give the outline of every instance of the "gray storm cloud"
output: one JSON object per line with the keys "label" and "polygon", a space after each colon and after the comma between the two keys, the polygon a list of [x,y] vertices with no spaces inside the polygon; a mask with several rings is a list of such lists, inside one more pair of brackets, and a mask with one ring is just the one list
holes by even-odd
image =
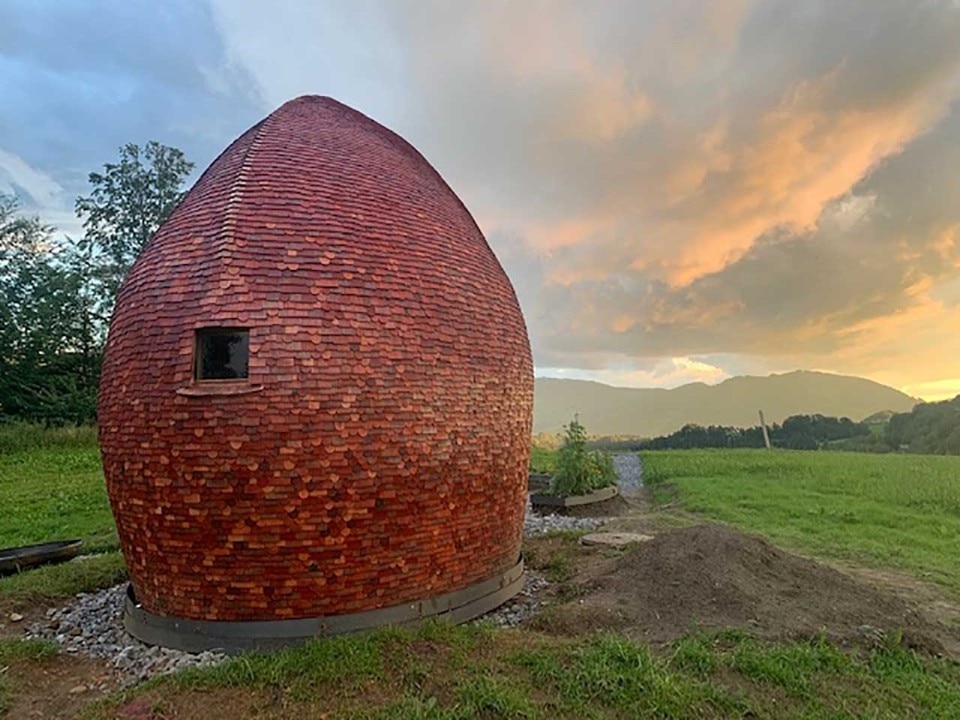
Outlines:
{"label": "gray storm cloud", "polygon": [[[11,0],[0,4],[0,178],[7,170],[8,182],[21,196],[25,206],[49,216],[71,216],[75,196],[86,191],[86,174],[115,159],[118,147],[128,142],[143,143],[153,139],[183,148],[188,156],[202,164],[209,163],[227,141],[258,119],[262,111],[257,86],[244,68],[229,64],[209,7],[183,0],[159,3],[136,0],[117,2],[66,0],[51,3]],[[50,198],[12,176],[29,177],[29,173],[61,187],[60,198]]]}

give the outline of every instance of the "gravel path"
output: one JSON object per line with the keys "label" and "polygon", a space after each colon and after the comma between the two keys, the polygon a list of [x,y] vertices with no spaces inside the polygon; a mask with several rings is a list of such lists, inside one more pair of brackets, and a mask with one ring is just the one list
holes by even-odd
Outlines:
{"label": "gravel path", "polygon": [[[191,653],[145,645],[128,634],[122,624],[126,587],[125,583],[93,593],[81,593],[65,606],[48,610],[45,619],[31,625],[26,631],[29,638],[52,640],[58,644],[63,652],[108,660],[126,684],[139,682],[152,676],[174,672],[188,667],[203,666],[221,662],[226,656],[215,652]],[[517,597],[483,617],[500,627],[513,627],[537,613],[542,606],[536,597],[548,583],[543,577],[528,570],[524,588]],[[524,536],[537,536],[554,531],[575,530],[595,531],[605,520],[601,518],[576,518],[535,512],[528,503],[524,527]]]}
{"label": "gravel path", "polygon": [[614,466],[618,475],[618,483],[621,493],[628,495],[637,493],[643,486],[643,472],[641,462],[638,453],[620,453],[613,455]]}

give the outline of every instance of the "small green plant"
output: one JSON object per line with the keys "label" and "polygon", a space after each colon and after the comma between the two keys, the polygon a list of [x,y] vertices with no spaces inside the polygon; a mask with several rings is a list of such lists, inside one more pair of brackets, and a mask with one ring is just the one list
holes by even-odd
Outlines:
{"label": "small green plant", "polygon": [[597,450],[589,452],[586,448],[587,435],[584,427],[576,416],[565,428],[565,435],[561,446],[556,454],[556,469],[551,482],[551,493],[557,495],[581,495],[615,484],[616,474],[612,459],[607,453]]}

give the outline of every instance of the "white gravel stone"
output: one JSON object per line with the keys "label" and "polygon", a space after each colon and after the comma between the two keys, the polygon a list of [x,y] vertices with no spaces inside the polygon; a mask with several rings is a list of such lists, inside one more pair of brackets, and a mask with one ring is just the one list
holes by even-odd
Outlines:
{"label": "white gravel stone", "polygon": [[63,652],[108,660],[126,683],[138,682],[152,676],[169,673],[183,668],[209,665],[222,661],[226,656],[215,652],[188,653],[170,649],[149,646],[140,642],[128,634],[123,628],[122,618],[126,589],[125,583],[93,593],[83,593],[77,596],[65,607],[48,609],[45,620],[31,625],[27,633],[28,638],[52,640],[60,645]]}
{"label": "white gravel stone", "polygon": [[591,531],[596,529],[606,522],[607,518],[579,518],[553,514],[540,514],[533,509],[528,498],[524,527],[524,536],[531,537],[557,531]]}
{"label": "white gravel stone", "polygon": [[512,599],[495,610],[481,617],[479,622],[490,622],[500,628],[516,627],[539,612],[545,604],[535,597],[549,584],[545,578],[536,572],[528,570],[525,575],[524,588]]}

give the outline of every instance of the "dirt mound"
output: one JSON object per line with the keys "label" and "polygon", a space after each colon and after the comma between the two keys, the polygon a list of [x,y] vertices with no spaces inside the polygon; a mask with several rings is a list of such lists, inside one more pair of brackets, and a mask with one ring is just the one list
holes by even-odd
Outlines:
{"label": "dirt mound", "polygon": [[[760,537],[744,534],[726,526],[707,525],[669,530],[613,560],[587,571],[578,581],[591,590],[571,607],[561,608],[552,622],[558,630],[567,625],[592,626],[585,616],[594,615],[605,624],[615,622],[633,635],[654,641],[665,641],[688,633],[694,628],[743,628],[760,637],[809,637],[824,629],[835,642],[873,643],[881,634],[902,631],[908,643],[937,653],[942,650],[933,627],[899,598],[818,563],[781,551]],[[563,618],[573,612],[580,622],[565,623]]]}

